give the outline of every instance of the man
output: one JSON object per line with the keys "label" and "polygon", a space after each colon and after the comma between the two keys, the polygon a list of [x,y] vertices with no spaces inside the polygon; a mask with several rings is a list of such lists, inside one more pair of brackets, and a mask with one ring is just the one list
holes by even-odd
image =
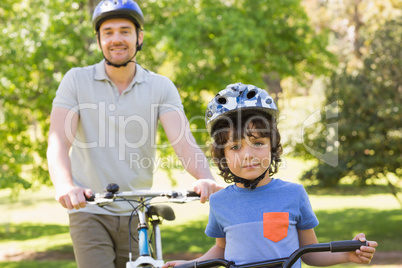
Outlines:
{"label": "man", "polygon": [[144,69],[136,63],[135,58],[143,43],[143,15],[139,6],[132,0],[109,0],[100,2],[93,13],[93,23],[99,46],[104,56],[100,63],[82,68],[74,68],[67,72],[59,86],[54,101],[51,115],[47,155],[50,175],[56,190],[56,198],[64,208],[69,209],[70,231],[78,267],[124,267],[128,257],[128,220],[132,208],[124,202],[117,202],[106,207],[86,206],[85,197],[90,197],[93,192],[102,192],[107,184],[113,182],[118,184],[123,191],[151,188],[152,184],[153,166],[155,155],[155,134],[159,120],[178,157],[182,160],[187,171],[199,180],[195,183],[194,190],[201,194],[201,202],[208,200],[209,195],[221,188],[214,180],[208,166],[205,156],[196,144],[189,128],[178,92],[173,83],[167,78]]}

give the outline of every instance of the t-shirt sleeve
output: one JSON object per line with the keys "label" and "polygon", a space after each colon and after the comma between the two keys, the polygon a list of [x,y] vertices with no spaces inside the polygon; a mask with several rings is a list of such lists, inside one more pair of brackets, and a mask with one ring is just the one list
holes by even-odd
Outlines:
{"label": "t-shirt sleeve", "polygon": [[60,107],[65,108],[71,110],[73,110],[78,113],[79,112],[77,94],[77,88],[75,85],[75,72],[73,68],[66,73],[61,82],[56,92],[56,95],[53,101],[53,107]]}
{"label": "t-shirt sleeve", "polygon": [[308,195],[303,186],[300,185],[301,190],[300,191],[299,212],[299,218],[297,222],[297,229],[304,230],[315,228],[319,223],[318,219],[313,211]]}
{"label": "t-shirt sleeve", "polygon": [[178,91],[176,87],[171,80],[167,79],[166,80],[163,97],[162,96],[161,102],[159,106],[159,116],[167,112],[174,111],[183,111],[183,107],[181,99]]}
{"label": "t-shirt sleeve", "polygon": [[212,208],[211,208],[209,213],[209,217],[207,226],[205,230],[205,234],[210,237],[217,238],[221,238],[226,236],[222,227],[218,222],[216,218]]}

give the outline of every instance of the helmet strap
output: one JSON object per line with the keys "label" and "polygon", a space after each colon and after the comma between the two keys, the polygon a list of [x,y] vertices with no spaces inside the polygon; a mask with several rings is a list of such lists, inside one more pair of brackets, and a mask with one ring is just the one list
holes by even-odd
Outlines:
{"label": "helmet strap", "polygon": [[262,174],[253,180],[249,180],[239,177],[234,174],[229,170],[230,173],[234,176],[233,181],[233,182],[237,183],[241,183],[243,184],[245,188],[255,189],[260,181],[263,179],[270,168],[270,167],[272,163],[272,158],[270,164],[268,167]]}
{"label": "helmet strap", "polygon": [[104,55],[104,57],[106,64],[107,64],[114,67],[118,68],[122,67],[126,67],[130,62],[136,63],[137,62],[132,59],[136,56],[136,53],[135,53],[132,58],[128,61],[122,64],[117,64],[111,63]]}
{"label": "helmet strap", "polygon": [[142,50],[143,43],[139,44],[138,39],[137,37],[136,48],[136,53],[141,50]]}
{"label": "helmet strap", "polygon": [[[132,59],[136,56],[137,52],[141,50],[143,44],[139,45],[138,38],[138,31],[137,33],[136,50],[135,54],[126,62],[122,64],[115,64],[109,61],[105,56],[103,52],[103,50],[101,46],[100,46],[102,53],[103,56],[105,60],[106,64],[107,64],[116,68],[125,67],[131,62],[135,63],[137,62]],[[97,34],[99,45],[101,44],[100,38],[100,34],[98,30]]]}

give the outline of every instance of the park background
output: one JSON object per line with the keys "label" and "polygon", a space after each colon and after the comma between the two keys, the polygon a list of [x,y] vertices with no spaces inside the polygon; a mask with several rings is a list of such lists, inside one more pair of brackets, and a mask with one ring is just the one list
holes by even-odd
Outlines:
{"label": "park background", "polygon": [[[279,124],[284,146],[283,164],[277,177],[305,184],[320,222],[317,232],[320,242],[351,238],[358,232],[365,232],[369,238],[379,242],[378,266],[397,267],[402,254],[401,139],[402,78],[401,71],[402,2],[394,0],[162,0],[139,0],[145,19],[145,38],[143,50],[138,53],[137,60],[143,67],[167,76],[175,83],[181,95],[186,113],[197,141],[208,156],[208,140],[203,117],[206,105],[216,92],[235,82],[258,85],[274,95],[281,113]],[[63,75],[72,67],[94,64],[102,59],[91,24],[91,14],[98,0],[1,0],[0,8],[0,147],[0,266],[5,267],[73,267],[66,212],[54,200],[46,163],[46,141],[52,100]],[[167,254],[199,253],[205,251],[214,242],[203,235],[209,205],[191,204],[176,208],[178,220],[164,225],[164,248]],[[157,170],[154,187],[191,188],[191,180],[175,157],[162,133],[158,138],[158,158],[170,160]]]}

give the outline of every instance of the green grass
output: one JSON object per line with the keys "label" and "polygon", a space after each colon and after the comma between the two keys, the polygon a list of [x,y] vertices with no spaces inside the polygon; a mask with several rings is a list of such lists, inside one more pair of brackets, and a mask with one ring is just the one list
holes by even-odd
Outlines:
{"label": "green grass", "polygon": [[402,251],[402,215],[401,210],[384,210],[384,211],[369,209],[344,209],[346,210],[330,211],[332,212],[321,211],[315,212],[320,222],[319,226],[315,230],[320,242],[324,242],[334,240],[346,240],[351,239],[357,234],[361,232],[365,233],[367,238],[378,242],[379,246],[376,250],[383,251]]}
{"label": "green grass", "polygon": [[5,251],[16,246],[18,251],[32,251],[33,249],[38,252],[50,251],[67,252],[72,252],[71,240],[69,236],[69,227],[65,225],[41,224],[22,223],[20,224],[4,224],[0,225],[0,251],[6,252]]}
{"label": "green grass", "polygon": [[[357,233],[364,232],[369,240],[376,240],[380,245],[377,250],[384,251],[402,251],[402,215],[400,210],[388,210],[382,211],[371,209],[348,209],[328,212],[319,210],[316,214],[320,222],[319,226],[314,229],[320,242],[327,242],[337,240],[351,240]],[[162,226],[162,230],[163,244],[165,253],[190,252],[196,253],[201,252],[206,252],[215,241],[203,234],[208,219],[204,219],[177,226]]]}
{"label": "green grass", "polygon": [[22,261],[20,262],[0,262],[1,267],[4,268],[75,268],[77,267],[74,261]]}
{"label": "green grass", "polygon": [[167,254],[171,253],[188,252],[194,253],[205,252],[215,243],[215,239],[209,237],[204,234],[204,232],[207,222],[207,218],[198,220],[176,226],[161,226],[162,235],[163,243],[163,251]]}
{"label": "green grass", "polygon": [[57,225],[51,224],[46,225],[42,224],[35,224],[24,223],[20,224],[4,224],[0,226],[0,241],[4,242],[5,241],[11,241],[9,240],[18,241],[24,241],[28,239],[33,239],[48,236],[54,236],[58,235],[62,233],[68,233],[69,229],[68,226]]}
{"label": "green grass", "polygon": [[[317,236],[320,242],[327,242],[333,240],[339,240],[350,239],[359,232],[365,232],[369,240],[376,240],[379,244],[378,251],[402,251],[402,211],[394,197],[388,193],[388,188],[381,186],[371,186],[360,188],[356,188],[350,185],[343,185],[330,189],[320,189],[313,187],[307,187],[313,207],[321,224],[316,229]],[[72,252],[72,246],[68,231],[68,218],[64,209],[53,198],[54,190],[46,187],[36,192],[28,191],[22,192],[18,201],[10,201],[7,197],[8,191],[0,189],[0,253],[9,252]],[[207,222],[208,205],[195,202],[190,204],[174,205],[177,220],[170,222],[164,222],[162,226],[163,245],[165,254],[188,252],[205,252],[213,245],[214,239],[209,238],[203,233]],[[50,267],[76,267],[74,261],[67,260],[51,261],[36,261],[0,262],[0,267],[16,267],[20,268],[29,267],[35,268]],[[287,180],[296,181],[297,175],[305,167],[305,163],[288,157],[285,168],[281,169],[277,177]],[[179,180],[180,189],[191,188],[193,180],[179,170],[175,175]],[[156,188],[163,189],[171,187],[169,180],[164,180],[161,175],[156,177]],[[361,266],[351,265],[350,267],[363,267]],[[391,265],[382,267],[395,267]]]}
{"label": "green grass", "polygon": [[[335,211],[317,211],[316,214],[320,221],[320,225],[315,229],[320,242],[326,242],[334,240],[346,240],[350,239],[359,232],[364,232],[369,239],[378,241],[380,245],[377,250],[384,251],[402,251],[402,245],[401,241],[402,233],[402,228],[400,228],[402,221],[402,215],[400,210],[353,209],[346,209]],[[21,223],[23,224],[0,225],[0,249],[4,249],[17,246],[21,251],[34,249],[39,252],[43,251],[72,252],[72,248],[68,233],[68,226],[64,225],[47,224],[35,224]],[[173,253],[188,252],[196,253],[201,252],[205,252],[214,244],[214,240],[204,235],[204,229],[207,222],[207,218],[175,226],[167,225],[162,225],[162,233],[164,250],[165,254]],[[13,263],[2,262],[0,267],[56,267],[57,263],[63,267],[70,267],[72,262],[49,262],[33,261]],[[35,262],[39,266],[32,266]]]}

